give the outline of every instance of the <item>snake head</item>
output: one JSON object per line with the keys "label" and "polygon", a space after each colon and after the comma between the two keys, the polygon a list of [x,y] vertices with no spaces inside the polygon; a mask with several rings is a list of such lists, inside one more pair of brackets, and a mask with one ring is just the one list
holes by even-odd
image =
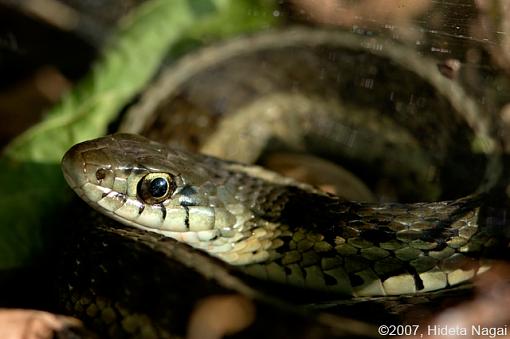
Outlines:
{"label": "snake head", "polygon": [[[233,247],[252,235],[254,224],[254,212],[242,197],[243,185],[239,184],[246,174],[233,172],[225,168],[233,164],[214,158],[174,149],[137,135],[127,134],[115,134],[75,145],[65,155],[62,161],[64,177],[73,190],[85,201],[96,210],[124,224],[165,235],[205,250],[213,254],[231,252]],[[257,232],[266,237],[267,232]]]}

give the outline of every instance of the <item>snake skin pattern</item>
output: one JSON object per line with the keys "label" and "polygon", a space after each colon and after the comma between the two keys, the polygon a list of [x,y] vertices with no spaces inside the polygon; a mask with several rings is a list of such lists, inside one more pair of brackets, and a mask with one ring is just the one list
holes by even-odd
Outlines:
{"label": "snake skin pattern", "polygon": [[[473,195],[456,200],[427,203],[402,204],[398,203],[361,203],[346,201],[260,168],[175,149],[133,134],[116,134],[74,145],[65,155],[62,165],[66,180],[79,196],[98,211],[125,224],[174,238],[217,257],[255,277],[312,289],[332,292],[350,296],[380,296],[405,294],[438,290],[464,282],[489,269],[491,256],[507,246],[506,237],[498,221],[485,206],[483,194]],[[164,192],[151,190],[164,179],[166,183]]]}

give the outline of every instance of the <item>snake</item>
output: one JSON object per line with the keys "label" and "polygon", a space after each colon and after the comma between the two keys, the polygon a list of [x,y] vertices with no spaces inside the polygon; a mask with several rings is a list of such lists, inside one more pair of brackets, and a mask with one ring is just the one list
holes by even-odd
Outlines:
{"label": "snake", "polygon": [[[506,205],[489,192],[472,186],[457,183],[467,171],[470,178],[482,179],[478,156],[472,156],[472,144],[488,138],[483,119],[476,119],[476,106],[459,87],[439,74],[432,64],[400,46],[347,33],[298,28],[280,32],[270,32],[206,48],[185,58],[163,75],[128,114],[120,132],[72,146],[61,161],[64,177],[76,194],[95,210],[122,224],[147,233],[175,239],[211,256],[256,279],[351,298],[410,295],[447,290],[491,269],[492,259],[506,252],[509,234],[505,229]],[[411,201],[423,196],[429,202],[364,202],[348,200],[252,164],[271,140],[277,145],[300,151],[312,149],[326,155],[337,154],[349,164],[358,161],[371,164],[404,192],[401,198]],[[353,89],[353,84],[371,89],[379,76],[386,83],[372,91],[368,100],[365,92]],[[440,183],[459,190],[461,197],[437,190]],[[333,82],[349,91],[330,90],[326,84]],[[215,85],[219,74],[223,75],[221,85]],[[213,124],[217,132],[205,133]],[[274,62],[284,66],[267,69]],[[456,164],[450,173],[447,165]],[[264,127],[254,129],[254,122]]]}
{"label": "snake", "polygon": [[76,145],[67,152],[62,163],[66,180],[79,196],[98,211],[122,223],[176,239],[219,258],[231,265],[242,266],[249,273],[257,277],[309,288],[322,289],[353,296],[393,295],[432,291],[457,285],[490,268],[483,260],[472,259],[473,255],[493,250],[503,233],[481,223],[482,196],[475,195],[451,201],[409,204],[377,204],[349,202],[302,184],[291,183],[288,179],[259,168],[174,149],[133,134],[116,134]]}

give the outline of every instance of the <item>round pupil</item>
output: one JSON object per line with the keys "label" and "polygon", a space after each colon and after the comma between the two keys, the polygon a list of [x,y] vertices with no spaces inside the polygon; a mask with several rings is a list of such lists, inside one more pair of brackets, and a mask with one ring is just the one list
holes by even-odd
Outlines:
{"label": "round pupil", "polygon": [[168,181],[163,178],[155,178],[150,182],[149,189],[151,195],[156,198],[161,197],[165,195],[168,189]]}

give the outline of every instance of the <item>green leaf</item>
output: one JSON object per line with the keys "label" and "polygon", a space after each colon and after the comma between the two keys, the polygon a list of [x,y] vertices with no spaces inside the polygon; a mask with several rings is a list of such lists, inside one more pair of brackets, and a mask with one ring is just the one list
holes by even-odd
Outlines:
{"label": "green leaf", "polygon": [[229,36],[241,32],[264,28],[274,23],[272,5],[269,1],[203,0],[153,0],[144,3],[122,21],[118,31],[89,75],[78,84],[55,108],[48,112],[44,121],[28,130],[9,145],[0,159],[0,184],[2,191],[0,198],[0,269],[14,268],[32,263],[35,257],[44,251],[48,239],[55,238],[58,230],[55,226],[59,211],[73,194],[65,183],[60,170],[60,161],[66,150],[76,143],[106,134],[108,124],[115,120],[119,112],[147,83],[153,76],[167,52],[183,37],[197,37],[205,34],[212,39]]}

